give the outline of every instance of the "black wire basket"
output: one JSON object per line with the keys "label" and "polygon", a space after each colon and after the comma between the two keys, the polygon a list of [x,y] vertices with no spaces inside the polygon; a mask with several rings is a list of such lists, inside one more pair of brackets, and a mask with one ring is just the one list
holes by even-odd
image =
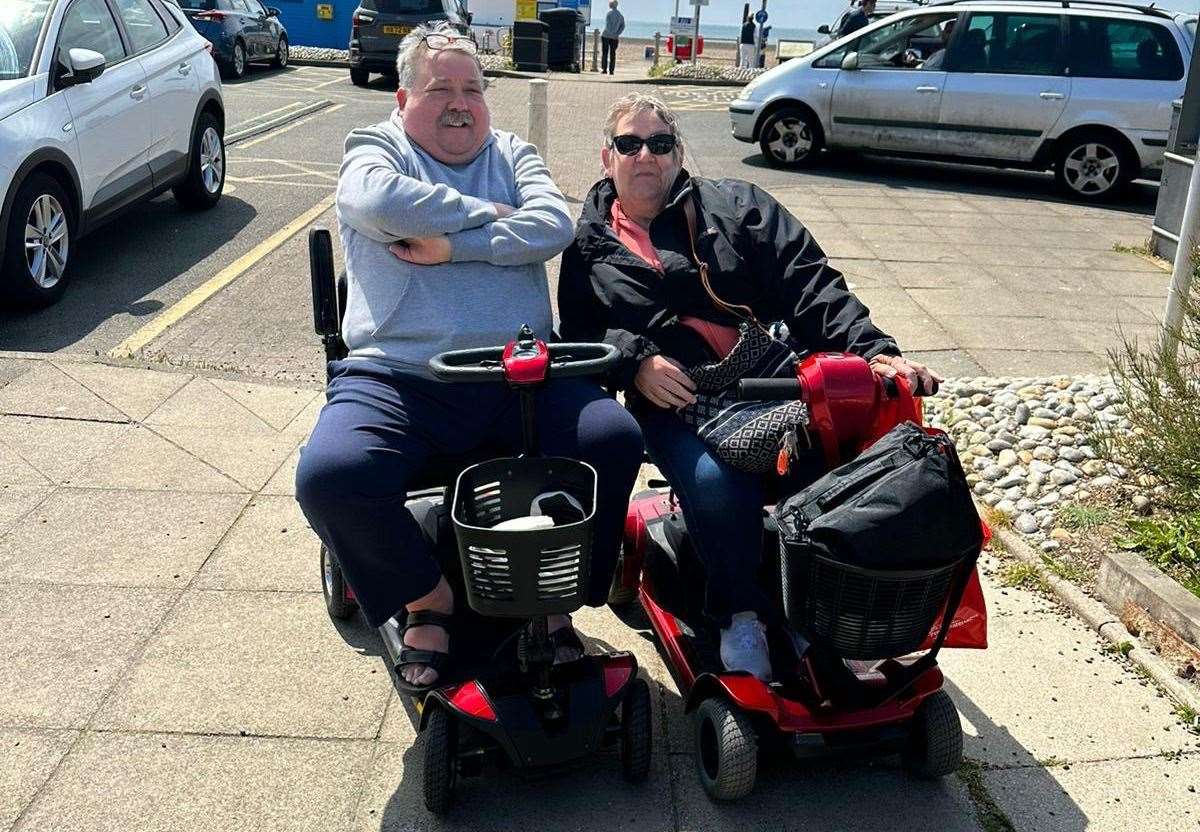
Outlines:
{"label": "black wire basket", "polygon": [[[590,465],[576,460],[555,457],[500,458],[469,467],[458,476],[453,500],[452,519],[457,539],[468,603],[477,612],[486,616],[520,618],[573,612],[585,604],[590,570],[590,555],[595,511],[597,474]],[[559,491],[569,494],[582,507],[583,519],[540,530],[499,530],[492,527],[501,522],[530,515],[533,500],[541,494]]]}
{"label": "black wire basket", "polygon": [[831,649],[845,659],[876,660],[903,656],[919,650],[945,606],[958,570],[964,567],[965,559],[935,568],[915,570],[874,570],[841,563],[829,557],[804,538],[785,539],[790,535],[780,535],[782,585],[785,610],[790,624],[812,640]]}

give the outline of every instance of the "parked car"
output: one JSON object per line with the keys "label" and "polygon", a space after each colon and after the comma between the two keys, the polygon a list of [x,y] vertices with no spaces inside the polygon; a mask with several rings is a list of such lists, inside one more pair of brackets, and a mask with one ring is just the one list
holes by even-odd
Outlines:
{"label": "parked car", "polygon": [[[846,20],[858,5],[858,0],[841,12],[832,24],[819,26],[817,31],[820,36],[816,41],[814,48],[819,48],[833,41],[838,35]],[[917,0],[877,0],[875,10],[869,17],[871,22],[885,18],[900,11],[918,8],[922,3]]]}
{"label": "parked car", "polygon": [[1062,2],[955,0],[899,13],[762,74],[729,105],[734,138],[759,144],[766,160],[774,166],[797,167],[813,163],[824,146],[956,159],[999,166],[1053,169],[1062,189],[1085,202],[1110,198],[1135,177],[1160,167],[1169,131],[1173,100],[1182,97],[1196,28],[1196,16],[1094,0],[1078,6]]}
{"label": "parked car", "polygon": [[280,12],[278,8],[265,6],[258,0],[175,0],[199,33],[214,45],[213,53],[224,77],[233,79],[242,78],[250,62],[268,62],[276,68],[286,67],[289,59],[289,41],[287,31],[279,19]]}
{"label": "parked car", "polygon": [[225,181],[224,129],[225,115],[220,82],[206,42],[188,23],[179,9],[159,0],[4,0],[0,12],[0,256],[0,303],[33,307],[49,305],[61,297],[70,276],[75,242],[128,205],[171,189],[184,207],[204,210],[218,204]]}
{"label": "parked car", "polygon": [[352,18],[352,29],[349,44],[350,75],[353,84],[366,87],[372,72],[395,77],[397,51],[400,41],[416,26],[439,20],[448,20],[460,26],[468,26],[470,19],[465,0],[360,0]]}

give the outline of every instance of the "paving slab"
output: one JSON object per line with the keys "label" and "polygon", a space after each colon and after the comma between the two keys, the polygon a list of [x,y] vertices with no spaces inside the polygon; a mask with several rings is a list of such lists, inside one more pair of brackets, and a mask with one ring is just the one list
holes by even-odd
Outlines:
{"label": "paving slab", "polygon": [[44,485],[37,485],[1,484],[0,489],[0,537],[4,534],[25,515],[42,502],[53,490],[52,486]]}
{"label": "paving slab", "polygon": [[1005,288],[975,286],[968,288],[910,288],[906,290],[912,299],[926,313],[937,317],[960,314],[967,310],[992,311],[1001,311],[1008,317],[1035,316],[1046,311],[1029,301],[1026,296]]}
{"label": "paving slab", "polygon": [[118,409],[109,404],[49,362],[38,362],[36,366],[11,381],[0,389],[0,414],[36,415],[63,418],[90,419],[99,421],[128,422],[128,417]]}
{"label": "paving slab", "polygon": [[961,715],[974,729],[965,746],[965,756],[992,766],[1026,766],[1053,759],[1072,762],[1196,750],[1200,739],[1186,731],[1176,720],[1170,703],[1119,663],[1101,652],[1099,638],[1082,623],[1033,592],[999,587],[988,577],[984,586],[989,605],[989,647],[986,651],[946,650],[939,659]]}
{"label": "paving slab", "polygon": [[975,228],[984,227],[994,220],[988,215],[973,211],[945,211],[918,207],[908,213],[911,223],[917,223],[931,228],[952,227],[968,227]]}
{"label": "paving slab", "polygon": [[15,829],[26,832],[211,832],[218,829],[245,832],[321,832],[348,827],[371,756],[370,742],[181,736],[177,734],[120,734],[98,733],[85,736]]}
{"label": "paving slab", "polygon": [[1126,832],[1130,830],[1196,830],[1200,825],[1200,756],[1190,754],[1174,759],[1137,759],[1058,766],[1048,769],[1037,767],[984,772],[984,782],[993,798],[1011,820],[1017,831],[1054,830],[1064,832]]}
{"label": "paving slab", "polygon": [[[72,476],[86,464],[105,453],[136,428],[130,424],[19,416],[2,416],[0,420],[0,445],[14,452],[40,473],[45,480],[57,484],[70,482]],[[0,478],[8,479],[8,472],[0,474]],[[0,472],[8,466],[0,463]],[[0,448],[0,456],[6,452]]]}
{"label": "paving slab", "polygon": [[928,317],[928,312],[910,294],[907,290],[897,287],[873,288],[865,287],[855,291],[855,295],[869,308],[873,319],[878,315],[886,315],[894,317]]}
{"label": "paving slab", "polygon": [[282,591],[311,591],[320,587],[319,560],[319,538],[310,530],[297,502],[291,496],[257,496],[248,504],[199,573],[194,586],[211,589],[273,590]]}
{"label": "paving slab", "polygon": [[261,488],[261,493],[272,495],[295,495],[295,480],[296,472],[299,462],[302,446],[296,447],[267,483]]}
{"label": "paving slab", "polygon": [[1058,323],[1062,330],[1093,352],[1104,356],[1109,349],[1122,350],[1123,339],[1136,340],[1143,348],[1158,342],[1162,331],[1157,323],[1133,323],[1123,322],[1099,323],[1083,321],[1065,320]]}
{"label": "paving slab", "polygon": [[1011,243],[992,246],[974,243],[958,243],[961,249],[967,253],[971,262],[981,265],[1003,265],[1030,268],[1051,267],[1061,265],[1061,260],[1048,255],[1044,249]]}
{"label": "paving slab", "polygon": [[148,636],[157,626],[177,594],[171,591],[112,587],[48,587],[0,583],[0,668],[0,724],[35,728],[82,728]]}
{"label": "paving slab", "polygon": [[[970,359],[985,369],[985,375],[995,377],[1016,376],[1071,375],[1106,372],[1108,366],[1106,358],[1102,354],[1084,351],[1065,351],[1030,349],[1000,350],[977,348],[970,348],[966,350]],[[1069,340],[1071,344],[1079,344],[1076,340],[1062,333],[1062,340]]]}
{"label": "paving slab", "polygon": [[1034,268],[1005,265],[983,266],[983,270],[1014,292],[1048,292],[1071,293],[1104,297],[1112,294],[1105,289],[1103,283],[1104,277],[1113,277],[1126,281],[1141,277],[1127,272],[1112,272],[1083,271],[1059,266]]}
{"label": "paving slab", "polygon": [[0,538],[0,580],[23,583],[47,583],[182,588],[187,585],[241,511],[248,497],[241,494],[205,495],[64,488],[47,498],[25,521]]}
{"label": "paving slab", "polygon": [[871,318],[882,330],[895,339],[906,355],[913,351],[932,351],[953,350],[957,345],[955,339],[939,326],[934,317],[919,312],[915,315],[893,314],[887,306],[877,306],[872,308]]}
{"label": "paving slab", "polygon": [[869,245],[858,237],[826,237],[816,238],[818,243],[827,256],[845,258],[874,258],[875,254]]}
{"label": "paving slab", "polygon": [[34,368],[38,362],[31,360],[22,359],[0,358],[0,388]]}
{"label": "paving slab", "polygon": [[[273,433],[277,429],[245,403],[232,396],[210,379],[197,376],[145,419],[146,424],[199,428],[234,430],[245,432]],[[247,385],[232,388],[238,391]]]}
{"label": "paving slab", "polygon": [[[940,315],[937,320],[954,339],[958,345],[969,350],[994,350],[999,349],[1036,351],[1079,352],[1086,351],[1083,345],[1048,326],[1046,321],[1032,317],[1000,316],[981,308],[978,315]],[[1034,374],[1031,370],[1024,375]]]}
{"label": "paving slab", "polygon": [[8,830],[50,776],[79,734],[75,731],[42,731],[10,728],[2,728],[0,732],[0,808],[0,829]]}
{"label": "paving slab", "polygon": [[138,490],[158,490],[192,492],[245,492],[247,488],[149,428],[139,425],[130,429],[101,456],[81,468],[72,480],[76,486]]}
{"label": "paving slab", "polygon": [[378,672],[378,660],[347,645],[331,623],[320,592],[300,593],[191,590],[185,595],[96,718],[98,726],[111,729],[305,737],[367,739],[376,737],[391,687],[386,675]]}
{"label": "paving slab", "polygon": [[412,830],[467,830],[489,832],[528,829],[540,832],[576,832],[580,830],[638,830],[642,832],[670,832],[675,829],[665,754],[655,754],[647,782],[633,786],[625,781],[620,772],[619,756],[613,752],[598,753],[567,773],[528,783],[511,770],[486,769],[482,776],[458,781],[455,804],[445,820],[433,819],[425,809],[420,793],[424,736],[412,746],[381,744],[358,807],[354,828],[360,832],[408,832]]}
{"label": "paving slab", "polygon": [[935,241],[916,241],[878,240],[868,239],[867,243],[873,256],[885,261],[932,262],[951,263],[966,263],[970,261],[970,254],[959,245]]}
{"label": "paving slab", "polygon": [[0,481],[6,484],[31,486],[40,485],[49,485],[52,481],[26,460],[14,449],[0,441]]}
{"label": "paving slab", "polygon": [[929,351],[905,349],[905,356],[929,367],[944,378],[972,378],[986,375],[984,369],[964,352],[960,350],[933,350]]}
{"label": "paving slab", "polygon": [[257,491],[265,485],[297,447],[300,440],[294,433],[226,428],[204,428],[169,425],[156,425],[153,431],[240,486],[242,490]]}
{"label": "paving slab", "polygon": [[[901,210],[890,204],[886,209],[856,209],[845,207],[835,207],[830,214],[851,227],[860,229],[859,234],[869,236],[873,228],[899,226],[923,226],[929,224],[926,217],[915,212]],[[790,211],[792,205],[786,205]],[[912,230],[912,234],[921,233]]]}
{"label": "paving slab", "polygon": [[283,431],[320,393],[315,390],[257,384],[225,379],[210,379],[213,385],[275,429]]}
{"label": "paving slab", "polygon": [[1000,284],[986,269],[973,264],[914,263],[894,262],[887,263],[888,267],[896,277],[898,285],[907,289],[919,288],[942,289],[977,289],[990,290],[999,288]]}
{"label": "paving slab", "polygon": [[189,373],[150,371],[140,369],[112,366],[99,363],[77,363],[57,362],[55,366],[109,404],[118,409],[131,420],[140,421],[144,419],[167,399],[191,380],[193,376]]}
{"label": "paving slab", "polygon": [[1048,254],[1056,258],[1064,265],[1085,270],[1097,269],[1136,272],[1154,272],[1159,271],[1156,266],[1137,256],[1122,252],[1110,251],[1099,251],[1084,249],[1061,248],[1049,250]]}
{"label": "paving slab", "polygon": [[930,832],[977,832],[980,828],[964,785],[955,776],[933,783],[913,779],[892,763],[847,764],[829,760],[794,762],[783,759],[760,766],[755,792],[748,799],[731,804],[711,802],[701,788],[691,754],[673,754],[670,759],[679,820],[678,829],[693,832],[736,829],[775,830],[836,830],[840,832]]}

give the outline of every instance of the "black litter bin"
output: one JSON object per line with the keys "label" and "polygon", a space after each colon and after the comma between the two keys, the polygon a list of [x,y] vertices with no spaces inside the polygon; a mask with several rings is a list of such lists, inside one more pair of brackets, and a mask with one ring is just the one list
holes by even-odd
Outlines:
{"label": "black litter bin", "polygon": [[548,68],[548,25],[541,21],[516,21],[513,25],[513,62],[515,69],[521,71],[546,72]]}
{"label": "black litter bin", "polygon": [[548,44],[547,63],[550,68],[574,72],[579,72],[581,68],[580,61],[581,50],[579,16],[576,10],[567,8],[545,10],[538,17],[548,28]]}

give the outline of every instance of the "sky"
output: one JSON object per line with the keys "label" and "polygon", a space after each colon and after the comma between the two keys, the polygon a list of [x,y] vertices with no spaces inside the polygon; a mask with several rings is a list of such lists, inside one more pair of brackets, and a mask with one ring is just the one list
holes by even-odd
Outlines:
{"label": "sky", "polygon": [[[769,25],[787,28],[816,28],[819,24],[831,22],[848,4],[848,0],[768,0]],[[675,0],[620,0],[619,10],[630,20],[668,22],[675,9]],[[701,21],[716,24],[740,24],[744,0],[710,0],[709,5],[701,8]],[[593,0],[593,19],[600,20],[607,11],[607,0]],[[679,14],[684,17],[690,15],[692,8],[687,0],[679,0]],[[762,0],[750,0],[752,11],[757,11],[761,6]]]}

